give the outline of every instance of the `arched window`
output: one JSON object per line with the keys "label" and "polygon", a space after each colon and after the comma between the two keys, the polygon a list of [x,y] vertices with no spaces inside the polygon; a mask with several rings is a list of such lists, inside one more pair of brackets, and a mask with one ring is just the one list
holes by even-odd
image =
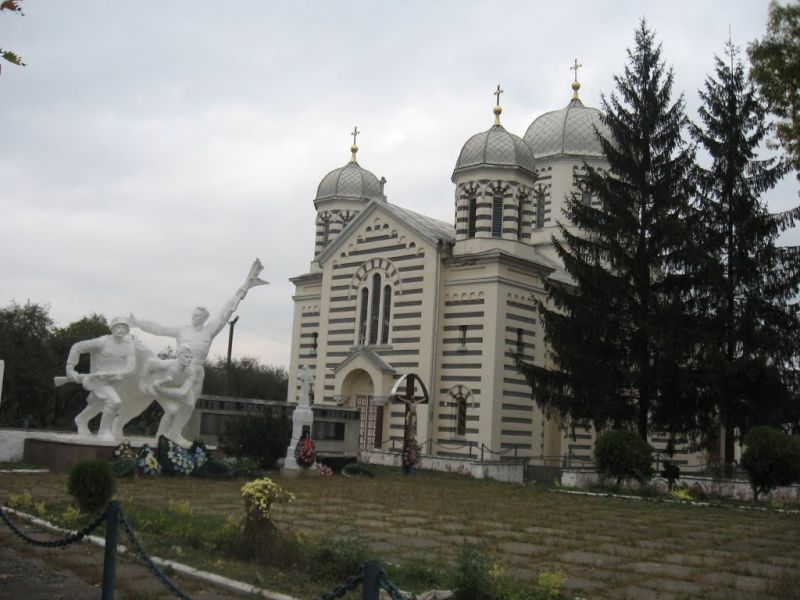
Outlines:
{"label": "arched window", "polygon": [[364,345],[366,341],[367,321],[369,305],[369,292],[367,288],[363,287],[360,293],[360,313],[359,318],[358,341],[358,345]]}
{"label": "arched window", "polygon": [[467,234],[468,238],[474,238],[476,234],[477,208],[477,201],[476,194],[474,191],[469,194],[468,201],[468,229]]}
{"label": "arched window", "polygon": [[492,203],[492,213],[491,232],[493,238],[502,238],[503,207],[503,196],[502,192],[495,192]]}
{"label": "arched window", "polygon": [[544,226],[545,191],[541,189],[536,192],[536,228],[543,228]]}
{"label": "arched window", "polygon": [[591,204],[592,199],[591,192],[585,189],[584,188],[581,192],[581,203],[585,206],[590,206]]}
{"label": "arched window", "polygon": [[369,344],[377,344],[380,319],[380,309],[381,305],[380,301],[381,291],[381,279],[379,273],[374,273],[372,280],[372,296],[370,304]]}
{"label": "arched window", "polygon": [[387,344],[389,340],[389,331],[391,312],[391,288],[389,285],[385,285],[383,289],[383,308],[382,313],[381,344]]}
{"label": "arched window", "polygon": [[526,197],[521,194],[518,198],[517,215],[517,239],[522,241],[524,231],[523,226],[523,222],[524,206]]}
{"label": "arched window", "polygon": [[456,435],[460,436],[464,436],[466,433],[467,402],[465,396],[459,395],[456,400],[457,404],[456,423]]}
{"label": "arched window", "polygon": [[447,404],[455,409],[455,425],[454,432],[456,436],[462,437],[466,435],[467,431],[467,415],[468,403],[472,397],[472,392],[466,385],[455,385],[449,392],[451,401]]}
{"label": "arched window", "polygon": [[330,235],[330,218],[323,218],[323,242],[325,245],[329,241]]}

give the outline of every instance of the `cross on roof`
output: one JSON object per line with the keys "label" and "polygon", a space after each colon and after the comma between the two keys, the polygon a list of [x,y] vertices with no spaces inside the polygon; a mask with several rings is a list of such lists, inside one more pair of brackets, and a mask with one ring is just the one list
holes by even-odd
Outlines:
{"label": "cross on roof", "polygon": [[356,144],[357,135],[361,132],[359,130],[358,132],[357,126],[354,126],[354,128],[351,134],[353,137],[353,145],[357,145]]}
{"label": "cross on roof", "polygon": [[574,77],[574,81],[577,82],[577,72],[580,67],[581,69],[583,65],[578,63],[576,58],[575,60],[574,58],[574,64],[570,68],[571,71],[572,69],[575,73]]}
{"label": "cross on roof", "polygon": [[497,99],[496,101],[496,105],[499,106],[500,94],[504,93],[504,90],[502,90],[500,84],[498,84],[495,92],[493,92],[493,95],[495,95]]}

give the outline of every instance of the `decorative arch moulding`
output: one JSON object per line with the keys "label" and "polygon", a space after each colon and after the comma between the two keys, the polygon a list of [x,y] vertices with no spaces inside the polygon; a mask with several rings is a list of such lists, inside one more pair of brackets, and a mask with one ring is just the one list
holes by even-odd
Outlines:
{"label": "decorative arch moulding", "polygon": [[358,290],[366,279],[373,273],[378,272],[384,276],[384,280],[390,282],[394,294],[397,295],[401,288],[401,284],[400,273],[397,267],[389,260],[385,258],[379,257],[367,260],[357,269],[350,284],[349,293],[349,299],[354,298]]}

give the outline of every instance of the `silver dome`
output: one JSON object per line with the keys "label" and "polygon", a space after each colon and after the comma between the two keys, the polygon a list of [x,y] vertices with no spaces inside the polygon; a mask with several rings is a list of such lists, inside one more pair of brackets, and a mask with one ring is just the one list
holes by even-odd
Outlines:
{"label": "silver dome", "polygon": [[468,139],[461,150],[454,171],[453,176],[465,169],[482,166],[493,166],[507,168],[519,168],[533,175],[534,171],[534,158],[530,148],[521,138],[507,131],[500,125],[496,124],[488,130],[477,134]]}
{"label": "silver dome", "polygon": [[343,166],[328,173],[319,184],[315,200],[330,198],[351,198],[371,200],[382,196],[380,181],[371,172],[361,167],[356,161],[352,161]]}
{"label": "silver dome", "polygon": [[595,108],[585,107],[579,99],[575,98],[563,109],[549,112],[537,118],[529,127],[524,136],[536,159],[564,154],[571,155],[604,157],[602,146],[595,133],[595,126],[604,138],[611,139],[610,130],[601,121],[601,111]]}

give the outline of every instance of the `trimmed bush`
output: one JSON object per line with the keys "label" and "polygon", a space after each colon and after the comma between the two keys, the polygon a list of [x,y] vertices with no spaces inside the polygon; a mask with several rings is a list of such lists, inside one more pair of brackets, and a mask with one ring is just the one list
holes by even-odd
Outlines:
{"label": "trimmed bush", "polygon": [[653,473],[652,462],[652,447],[634,432],[619,430],[612,430],[600,434],[597,439],[594,452],[597,469],[601,476],[616,478],[616,485],[620,484],[622,480],[634,479],[641,483],[649,480]]}
{"label": "trimmed bush", "polygon": [[76,463],[70,470],[67,487],[69,494],[73,496],[81,512],[92,513],[102,511],[111,499],[116,489],[116,481],[113,475],[110,463],[103,460],[87,460]]}
{"label": "trimmed bush", "polygon": [[778,487],[790,485],[795,482],[800,481],[800,440],[772,427],[761,426],[752,429],[746,436],[745,441],[746,448],[742,456],[741,464],[746,471],[754,494],[754,502],[758,499],[759,494],[766,493]]}

